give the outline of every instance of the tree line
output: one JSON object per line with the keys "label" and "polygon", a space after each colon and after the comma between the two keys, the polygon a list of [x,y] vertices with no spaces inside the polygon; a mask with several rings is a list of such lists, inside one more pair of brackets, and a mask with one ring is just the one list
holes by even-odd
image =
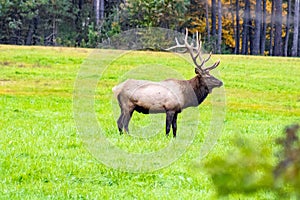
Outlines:
{"label": "tree line", "polygon": [[116,34],[134,28],[161,27],[183,32],[188,27],[191,33],[200,32],[204,41],[205,48],[216,53],[226,53],[280,56],[300,56],[299,13],[299,0],[172,0],[25,0],[2,0],[0,4],[0,43],[4,44],[27,45],[64,46],[89,47],[95,47],[104,40]]}

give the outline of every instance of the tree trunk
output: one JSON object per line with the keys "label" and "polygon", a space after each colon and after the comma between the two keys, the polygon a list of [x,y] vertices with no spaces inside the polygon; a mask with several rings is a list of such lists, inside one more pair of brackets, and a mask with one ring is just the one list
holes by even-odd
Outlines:
{"label": "tree trunk", "polygon": [[[83,22],[82,15],[83,0],[79,0],[77,6],[78,4],[78,12],[77,10],[75,21],[76,31],[79,32],[82,30],[82,25],[83,27],[82,22]],[[82,38],[82,34],[78,34],[78,36],[76,38],[76,44],[74,45],[79,46],[81,45]],[[76,6],[75,3],[77,2],[74,2],[74,6]]]}
{"label": "tree trunk", "polygon": [[104,0],[100,0],[100,12],[99,17],[100,15],[100,20],[103,20],[104,18],[105,5],[105,1]]}
{"label": "tree trunk", "polygon": [[218,39],[217,51],[220,55],[221,52],[222,38],[222,4],[221,0],[218,0]]}
{"label": "tree trunk", "polygon": [[38,30],[38,29],[40,22],[40,16],[36,15],[38,16],[34,17],[34,28],[33,39],[32,44],[35,45],[40,45],[42,44],[41,35],[39,35]]}
{"label": "tree trunk", "polygon": [[212,28],[212,36],[215,37],[216,35],[216,0],[212,0],[211,3],[212,1],[211,9],[212,9],[211,11],[212,15],[211,13]]}
{"label": "tree trunk", "polygon": [[298,48],[298,41],[299,37],[298,39],[299,29],[299,0],[296,0],[295,3],[294,20],[294,30],[293,41],[292,52],[292,56],[297,56]]}
{"label": "tree trunk", "polygon": [[286,28],[285,33],[286,31],[284,46],[284,56],[288,56],[288,48],[289,36],[290,24],[291,8],[291,0],[288,0],[288,8],[286,20]]}
{"label": "tree trunk", "polygon": [[50,45],[57,46],[56,39],[56,38],[58,31],[57,22],[56,24],[57,19],[55,13],[53,19],[52,35],[49,36],[49,40],[48,40]]}
{"label": "tree trunk", "polygon": [[[235,38],[236,40],[236,28],[234,14],[233,8],[233,4],[232,0],[230,0],[230,8],[228,9],[230,9],[232,24],[232,28],[234,32],[234,39],[236,42]],[[234,49],[234,54],[236,54],[236,49]]]}
{"label": "tree trunk", "polygon": [[239,0],[236,0],[236,25],[235,40],[235,53],[238,54],[239,54],[240,44],[240,25],[239,10],[240,9],[239,6]]}
{"label": "tree trunk", "polygon": [[27,35],[25,45],[32,45],[32,39],[34,31],[34,19],[33,19],[31,20],[30,21],[29,30]]}
{"label": "tree trunk", "polygon": [[250,13],[250,2],[249,0],[245,0],[245,10],[243,20],[243,27],[242,44],[242,54],[246,55],[248,52],[249,30]]}
{"label": "tree trunk", "polygon": [[212,47],[214,52],[216,48],[216,0],[212,0],[212,4],[211,7],[212,11],[211,15],[212,25]]}
{"label": "tree trunk", "polygon": [[255,26],[254,33],[253,50],[253,55],[257,55],[259,54],[260,44],[261,27],[262,13],[261,4],[261,0],[256,0],[255,18]]}
{"label": "tree trunk", "polygon": [[206,11],[205,15],[206,19],[206,24],[207,38],[208,43],[210,43],[210,32],[209,17],[208,2],[208,0],[206,0],[206,4],[205,7]]}
{"label": "tree trunk", "polygon": [[[298,25],[299,27],[298,27],[298,54],[297,53],[298,57],[300,57],[300,50],[299,49],[300,48],[300,34],[299,33],[300,32],[300,26]],[[300,7],[300,6],[299,6]],[[300,8],[299,9],[300,9]],[[299,23],[300,23],[300,22]]]}
{"label": "tree trunk", "polygon": [[249,33],[248,35],[249,39],[248,40],[250,44],[250,49],[249,47],[250,51],[250,54],[253,55],[254,41],[254,32],[253,34],[254,30],[253,25],[253,21],[251,18],[249,21],[249,26],[248,24],[249,29]]}
{"label": "tree trunk", "polygon": [[274,0],[272,2],[271,13],[271,17],[270,28],[271,26],[270,31],[270,42],[269,53],[271,57],[273,54],[273,37],[274,21],[275,16],[274,7]]}
{"label": "tree trunk", "polygon": [[263,55],[264,55],[265,50],[266,34],[266,25],[267,27],[266,18],[266,0],[263,0],[263,18],[261,34],[260,49],[260,54]]}
{"label": "tree trunk", "polygon": [[275,4],[275,17],[276,15],[275,22],[275,27],[274,44],[274,55],[277,56],[282,56],[282,0],[274,0]]}
{"label": "tree trunk", "polygon": [[100,21],[100,0],[94,0],[94,8],[95,14],[96,24],[98,25]]}

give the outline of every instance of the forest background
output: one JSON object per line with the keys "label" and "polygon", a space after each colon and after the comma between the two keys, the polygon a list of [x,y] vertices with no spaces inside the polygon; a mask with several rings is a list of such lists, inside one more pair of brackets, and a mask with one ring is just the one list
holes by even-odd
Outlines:
{"label": "forest background", "polygon": [[194,34],[197,31],[201,33],[205,48],[214,53],[231,54],[285,56],[300,56],[299,13],[299,0],[58,0],[0,0],[0,44],[59,46],[84,47],[96,48],[103,41],[121,32],[135,28],[158,27],[184,32],[185,28],[189,28],[190,34]]}

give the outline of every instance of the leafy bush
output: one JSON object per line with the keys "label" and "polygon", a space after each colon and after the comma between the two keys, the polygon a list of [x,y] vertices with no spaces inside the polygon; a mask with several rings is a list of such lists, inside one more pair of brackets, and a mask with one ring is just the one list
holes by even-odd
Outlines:
{"label": "leafy bush", "polygon": [[170,0],[131,0],[121,5],[121,23],[123,30],[127,30],[131,28],[155,27],[159,27],[173,29],[178,29],[185,19],[185,12],[189,4],[189,1],[183,0],[174,1]]}
{"label": "leafy bush", "polygon": [[229,150],[223,155],[219,154],[211,158],[205,160],[202,166],[210,176],[220,196],[235,193],[253,193],[262,190],[271,190],[278,194],[281,197],[286,196],[299,198],[300,194],[299,190],[300,186],[300,145],[299,138],[297,134],[299,130],[299,125],[290,125],[285,130],[285,137],[279,138],[276,141],[280,146],[273,146],[281,149],[278,153],[279,159],[274,155],[274,149],[270,148],[269,142],[273,142],[275,144],[275,141],[269,141],[267,139],[255,138],[251,136],[235,137],[234,142],[234,148]]}
{"label": "leafy bush", "polygon": [[297,134],[299,131],[299,125],[295,124],[297,125],[292,125],[287,127],[285,131],[286,137],[277,139],[277,143],[283,147],[279,153],[280,161],[274,170],[274,174],[276,181],[277,187],[284,185],[289,185],[291,188],[292,195],[296,196],[298,200],[300,197],[300,190],[299,192],[300,184],[300,143],[299,138]]}
{"label": "leafy bush", "polygon": [[272,171],[273,167],[272,150],[268,148],[267,141],[255,140],[249,136],[245,138],[237,137],[234,141],[234,148],[227,151],[225,155],[218,155],[204,161],[204,167],[211,176],[213,182],[217,189],[219,195],[227,195],[234,192],[243,193],[251,193],[263,188],[268,189],[272,186],[273,180]]}

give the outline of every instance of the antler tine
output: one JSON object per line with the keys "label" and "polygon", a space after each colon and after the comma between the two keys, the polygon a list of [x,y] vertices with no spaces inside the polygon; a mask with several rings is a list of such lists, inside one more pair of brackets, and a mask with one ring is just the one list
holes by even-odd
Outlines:
{"label": "antler tine", "polygon": [[[166,49],[164,50],[169,51],[176,48],[185,48],[185,46],[186,45],[182,44],[179,43],[177,38],[175,38],[176,45]],[[185,52],[186,52],[186,50],[182,51]]]}
{"label": "antler tine", "polygon": [[202,67],[205,63],[206,61],[207,63],[207,60],[202,58],[201,53],[202,45],[201,36],[201,34],[199,38],[199,34],[197,30],[196,35],[196,42],[197,46],[193,48],[195,49],[193,50],[196,50],[196,54],[195,58],[196,60],[198,56],[201,63],[200,65],[198,64],[196,65],[198,69],[202,70],[203,71]]}
{"label": "antler tine", "polygon": [[[201,43],[199,43],[200,39],[199,41],[199,35],[197,31],[196,36],[196,48],[193,44],[191,45],[189,44],[187,40],[188,38],[188,29],[186,28],[185,45],[190,54],[191,57],[196,67],[197,68],[202,71],[204,70],[200,67],[203,66],[204,62],[202,60],[200,66],[197,62],[197,57],[200,55],[201,51]],[[196,50],[196,54],[194,56],[194,50]]]}
{"label": "antler tine", "polygon": [[187,48],[189,51],[191,57],[196,67],[197,68],[202,71],[203,71],[201,67],[203,66],[204,62],[205,61],[201,61],[201,62],[200,66],[197,62],[197,58],[200,54],[201,53],[200,48],[198,51],[195,56],[193,53],[194,49],[194,47],[188,46],[187,47]]}
{"label": "antler tine", "polygon": [[192,47],[194,48],[192,49],[196,51],[196,56],[195,56],[197,59],[198,55],[201,62],[202,62],[201,65],[202,66],[206,61],[203,63],[203,59],[204,60],[201,56],[202,43],[201,38],[201,34],[199,38],[199,35],[198,30],[196,33],[196,47]]}
{"label": "antler tine", "polygon": [[[179,43],[177,38],[175,38],[176,45],[171,47],[167,49],[164,49],[168,51],[177,48],[185,48],[185,50],[181,51],[178,52],[183,53],[189,52],[190,55],[196,68],[200,70],[201,71],[209,71],[215,68],[219,65],[220,61],[217,62],[212,65],[212,66],[205,69],[202,69],[202,67],[211,57],[212,53],[211,51],[209,55],[207,58],[203,58],[201,54],[202,43],[201,38],[201,34],[200,37],[198,32],[196,32],[196,44],[195,46],[193,42],[190,44],[189,45],[188,38],[188,30],[186,27],[186,32],[184,40],[184,44],[181,44]],[[197,61],[198,57],[201,63],[198,63]]]}
{"label": "antler tine", "polygon": [[[185,48],[185,44],[181,44],[179,43],[177,38],[175,38],[176,44],[177,45],[173,47],[176,48]],[[182,51],[177,51],[180,53],[186,53],[187,51],[187,49],[186,49]]]}
{"label": "antler tine", "polygon": [[185,45],[188,45],[189,46],[187,39],[188,39],[188,28],[186,28],[185,32],[186,30],[185,41]]}
{"label": "antler tine", "polygon": [[186,50],[180,51],[178,52],[182,53],[186,53],[189,49],[188,49],[190,45],[189,45],[187,41],[188,37],[188,30],[186,27],[186,32],[185,37],[184,44],[181,44],[179,43],[177,38],[175,36],[175,39],[176,45],[166,49],[164,50],[169,51],[176,48],[187,48]]}
{"label": "antler tine", "polygon": [[205,63],[209,61],[212,55],[212,52],[210,52],[207,58],[203,59],[205,58],[199,57],[201,61],[203,61]]}
{"label": "antler tine", "polygon": [[197,57],[198,55],[201,62],[203,61],[201,54],[202,43],[201,40],[198,44],[196,51],[197,51]]}
{"label": "antler tine", "polygon": [[196,35],[196,48],[199,49],[199,35],[197,30]]}
{"label": "antler tine", "polygon": [[179,43],[177,38],[175,36],[175,41],[177,46],[178,44],[180,47],[180,43]]}
{"label": "antler tine", "polygon": [[220,64],[220,60],[219,60],[216,62],[211,66],[205,69],[204,70],[208,72],[215,68]]}
{"label": "antler tine", "polygon": [[202,45],[201,38],[201,34],[199,39],[199,34],[197,30],[196,35],[197,48],[196,46],[198,52],[199,48],[200,50]]}
{"label": "antler tine", "polygon": [[211,57],[212,53],[213,52],[210,52],[208,57],[205,59],[204,59],[206,63]]}
{"label": "antler tine", "polygon": [[[176,48],[186,48],[186,45],[188,34],[187,30],[186,28],[185,43],[185,44],[180,44],[178,41],[177,37],[175,37],[175,39],[176,45],[169,48],[168,48],[164,50],[169,51]],[[182,51],[179,52],[181,53],[185,53],[188,51],[186,50]]]}
{"label": "antler tine", "polygon": [[[199,58],[202,63],[201,64],[201,68],[208,60],[209,62],[210,57],[211,59],[212,53],[213,52],[210,52],[207,58],[203,59],[199,54]],[[217,67],[219,63],[215,66],[214,66],[217,62],[216,63],[215,62],[213,66],[212,64],[212,66],[205,69],[203,70],[206,71],[210,71],[212,69]],[[210,70],[207,70],[208,69]]]}

